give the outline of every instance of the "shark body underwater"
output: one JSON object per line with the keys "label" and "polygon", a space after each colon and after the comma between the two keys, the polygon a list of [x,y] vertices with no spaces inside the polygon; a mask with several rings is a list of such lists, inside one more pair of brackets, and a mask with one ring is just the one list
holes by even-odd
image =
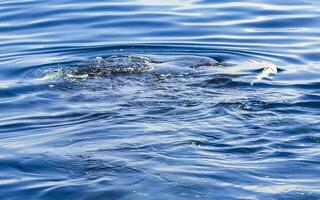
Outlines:
{"label": "shark body underwater", "polygon": [[[40,80],[47,80],[57,78],[78,79],[97,78],[106,77],[112,75],[126,75],[133,74],[150,73],[156,75],[160,78],[164,76],[189,74],[201,68],[215,68],[213,67],[224,66],[213,58],[201,56],[168,56],[134,55],[115,55],[107,57],[108,58],[97,57],[94,62],[90,62],[74,66],[70,68],[59,71],[54,71],[43,76]],[[253,83],[267,77],[271,74],[277,74],[277,68],[274,64],[265,62],[260,62],[257,67],[262,68],[261,72],[256,77],[251,83]]]}

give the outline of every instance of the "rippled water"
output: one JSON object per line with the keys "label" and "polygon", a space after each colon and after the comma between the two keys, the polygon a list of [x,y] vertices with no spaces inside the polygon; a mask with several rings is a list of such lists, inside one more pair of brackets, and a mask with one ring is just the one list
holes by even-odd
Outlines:
{"label": "rippled water", "polygon": [[[248,1],[170,0],[156,1],[138,0],[86,1],[64,0],[50,1],[28,0],[1,0],[0,6],[0,199],[204,199],[320,199],[320,40],[320,2],[308,0],[278,1]],[[95,74],[95,69],[101,70],[101,62],[111,56],[134,56],[152,58],[153,67],[140,73],[111,73]],[[220,64],[213,66],[190,67],[197,61],[193,59],[185,64],[168,62],[176,57],[197,58],[216,59]],[[251,83],[263,68],[261,62],[273,63],[278,66],[278,73],[253,84]]]}

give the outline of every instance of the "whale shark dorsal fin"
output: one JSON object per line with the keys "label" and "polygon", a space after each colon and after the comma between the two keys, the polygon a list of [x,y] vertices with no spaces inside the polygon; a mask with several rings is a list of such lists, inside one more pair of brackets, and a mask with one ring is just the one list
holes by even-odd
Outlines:
{"label": "whale shark dorsal fin", "polygon": [[255,78],[250,84],[252,85],[257,82],[261,81],[263,79],[268,77],[273,74],[277,74],[278,73],[278,69],[276,65],[272,63],[264,61],[262,62],[256,62],[256,63],[259,67],[263,67],[263,69]]}

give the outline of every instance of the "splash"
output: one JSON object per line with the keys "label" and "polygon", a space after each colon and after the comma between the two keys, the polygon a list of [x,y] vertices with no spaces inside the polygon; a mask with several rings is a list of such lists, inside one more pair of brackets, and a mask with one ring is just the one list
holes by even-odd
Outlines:
{"label": "splash", "polygon": [[256,64],[258,65],[256,66],[260,66],[264,68],[263,69],[250,84],[253,85],[257,82],[261,81],[261,80],[270,76],[271,75],[276,74],[278,73],[278,69],[276,65],[272,63],[266,62],[260,62]]}

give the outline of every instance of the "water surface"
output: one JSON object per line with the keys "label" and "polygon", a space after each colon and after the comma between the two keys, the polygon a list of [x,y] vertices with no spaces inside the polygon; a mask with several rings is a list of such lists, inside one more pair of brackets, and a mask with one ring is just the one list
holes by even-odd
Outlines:
{"label": "water surface", "polygon": [[[320,173],[320,70],[320,5],[319,1],[297,0],[287,2],[255,0],[247,1],[182,0],[160,1],[133,0],[91,1],[59,0],[55,1],[23,0],[1,0],[0,6],[0,199],[214,199],[297,199],[320,200],[320,185],[318,177]],[[96,67],[98,60],[117,55],[147,55],[157,59],[179,56],[199,56],[217,60],[222,65],[189,70],[187,66],[166,72],[160,77],[151,72],[113,74],[74,79],[55,72],[68,72],[76,68]],[[250,84],[262,69],[261,61],[274,63],[279,67],[279,73],[254,84]]]}

